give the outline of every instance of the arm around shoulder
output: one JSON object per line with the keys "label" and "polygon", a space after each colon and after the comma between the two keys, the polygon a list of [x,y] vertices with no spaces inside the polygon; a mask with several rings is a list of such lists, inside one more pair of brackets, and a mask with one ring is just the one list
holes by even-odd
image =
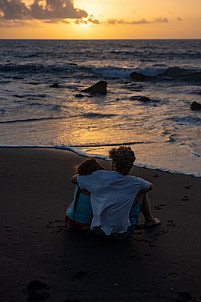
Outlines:
{"label": "arm around shoulder", "polygon": [[150,186],[146,192],[153,190],[154,187],[152,183],[150,183]]}
{"label": "arm around shoulder", "polygon": [[74,184],[78,184],[77,178],[78,174],[74,175],[73,176],[71,179],[71,182]]}

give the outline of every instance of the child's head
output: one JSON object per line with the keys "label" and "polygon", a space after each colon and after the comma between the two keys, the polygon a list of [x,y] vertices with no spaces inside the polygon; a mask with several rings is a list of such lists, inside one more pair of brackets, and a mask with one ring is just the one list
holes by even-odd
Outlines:
{"label": "child's head", "polygon": [[88,175],[95,171],[99,170],[103,170],[103,168],[94,158],[90,157],[91,158],[88,158],[80,164],[76,166],[76,173],[80,175]]}

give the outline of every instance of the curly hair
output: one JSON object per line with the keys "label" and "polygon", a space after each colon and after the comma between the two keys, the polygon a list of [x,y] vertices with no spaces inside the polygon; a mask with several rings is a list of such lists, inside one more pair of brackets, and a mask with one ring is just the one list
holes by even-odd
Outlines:
{"label": "curly hair", "polygon": [[115,164],[116,171],[124,175],[128,175],[132,167],[135,160],[135,155],[131,148],[130,147],[122,146],[118,147],[120,148],[114,148],[109,151],[109,158],[112,159]]}

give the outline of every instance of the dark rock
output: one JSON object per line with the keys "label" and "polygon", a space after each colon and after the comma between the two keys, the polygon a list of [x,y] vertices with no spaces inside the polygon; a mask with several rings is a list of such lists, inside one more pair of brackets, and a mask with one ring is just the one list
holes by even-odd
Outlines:
{"label": "dark rock", "polygon": [[30,282],[27,287],[28,299],[32,301],[44,300],[48,298],[49,298],[49,289],[46,283],[43,282],[38,280],[34,280]]}
{"label": "dark rock", "polygon": [[137,81],[142,81],[147,79],[147,76],[143,74],[136,72],[132,72],[130,75],[131,78]]}
{"label": "dark rock", "polygon": [[55,84],[50,85],[50,88],[60,88],[60,85],[57,83],[53,83]]}
{"label": "dark rock", "polygon": [[79,98],[83,98],[85,96],[81,94],[76,94],[75,97]]}
{"label": "dark rock", "polygon": [[139,98],[140,101],[145,102],[150,102],[152,100],[150,98],[143,96]]}
{"label": "dark rock", "polygon": [[191,110],[201,110],[201,104],[194,101],[191,105]]}
{"label": "dark rock", "polygon": [[107,94],[107,82],[103,81],[99,81],[99,82],[84,90],[82,91],[85,92],[89,92],[95,94],[103,94],[103,95]]}
{"label": "dark rock", "polygon": [[132,96],[128,99],[133,100],[139,100],[139,96]]}

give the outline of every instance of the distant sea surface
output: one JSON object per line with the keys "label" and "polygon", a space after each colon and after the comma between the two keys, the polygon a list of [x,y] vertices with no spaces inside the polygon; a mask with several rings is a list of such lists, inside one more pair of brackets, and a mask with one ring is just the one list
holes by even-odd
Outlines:
{"label": "distant sea surface", "polygon": [[[190,107],[193,100],[201,104],[201,40],[28,40],[0,40],[0,146],[19,147],[43,147],[69,149],[81,154],[104,158],[108,157],[108,150],[115,146],[123,145],[130,146],[136,153],[136,165],[168,171],[175,173],[182,173],[201,177],[201,111],[192,111]],[[81,91],[101,80],[107,81],[107,96],[93,95]],[[143,81],[131,80],[130,75],[134,70],[149,77]],[[53,83],[58,83],[61,88],[50,88]],[[141,101],[141,97],[150,98],[148,102]],[[79,93],[83,97],[76,97]]]}

